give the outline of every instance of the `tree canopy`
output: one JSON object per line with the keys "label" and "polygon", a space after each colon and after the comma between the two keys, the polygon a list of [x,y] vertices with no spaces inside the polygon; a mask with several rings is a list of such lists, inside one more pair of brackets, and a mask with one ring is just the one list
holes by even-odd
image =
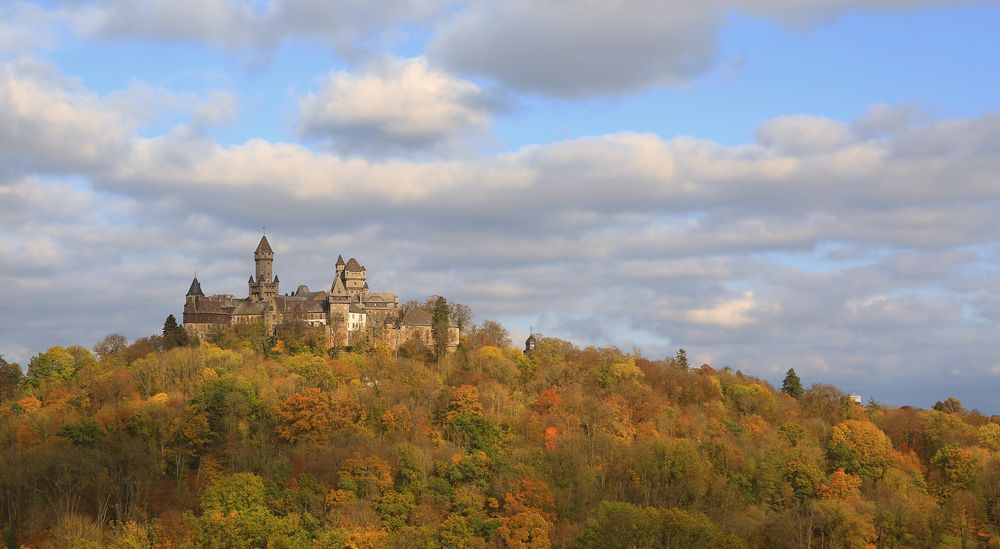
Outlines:
{"label": "tree canopy", "polygon": [[[833,385],[804,387],[791,369],[779,390],[760,379],[724,368],[686,366],[686,352],[659,361],[615,348],[580,347],[556,338],[540,337],[530,357],[512,345],[505,327],[489,320],[468,327],[456,353],[394,353],[379,347],[361,347],[332,358],[299,326],[285,327],[288,343],[280,353],[260,344],[260,334],[251,329],[208,343],[165,344],[176,332],[169,318],[162,335],[133,341],[110,335],[93,348],[55,346],[30,358],[26,373],[0,358],[0,519],[6,545],[16,547],[348,547],[391,548],[928,547],[997,546],[1000,539],[1000,422],[947,397],[931,409],[854,404]],[[437,322],[456,311],[442,299]]]}

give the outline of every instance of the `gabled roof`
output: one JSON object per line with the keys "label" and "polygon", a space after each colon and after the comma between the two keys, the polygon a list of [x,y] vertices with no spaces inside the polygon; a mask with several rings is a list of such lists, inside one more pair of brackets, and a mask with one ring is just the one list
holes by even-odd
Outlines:
{"label": "gabled roof", "polygon": [[194,302],[186,303],[184,307],[184,312],[189,313],[206,313],[227,314],[231,312],[236,305],[230,296],[216,295],[202,298]]}
{"label": "gabled roof", "polygon": [[254,253],[269,253],[273,254],[273,251],[269,244],[268,239],[267,241],[266,236],[262,236],[259,244]]}
{"label": "gabled roof", "polygon": [[321,301],[302,299],[294,297],[282,296],[275,297],[275,305],[277,310],[285,314],[306,313],[320,313],[325,312],[324,306],[325,302]]}
{"label": "gabled roof", "polygon": [[407,326],[432,326],[432,316],[425,311],[417,307],[413,307],[406,311],[400,321],[400,325]]}
{"label": "gabled roof", "polygon": [[360,272],[366,270],[356,259],[352,257],[348,261],[346,265],[345,270],[351,272]]}
{"label": "gabled roof", "polygon": [[197,278],[195,277],[192,282],[190,287],[186,295],[189,296],[199,296],[204,297],[204,294],[202,290],[199,282]]}
{"label": "gabled roof", "polygon": [[340,276],[335,276],[334,281],[331,287],[330,294],[336,296],[344,296],[348,295],[346,289],[342,280]]}
{"label": "gabled roof", "polygon": [[261,315],[265,313],[268,305],[264,302],[251,302],[244,300],[238,304],[233,312],[234,315]]}

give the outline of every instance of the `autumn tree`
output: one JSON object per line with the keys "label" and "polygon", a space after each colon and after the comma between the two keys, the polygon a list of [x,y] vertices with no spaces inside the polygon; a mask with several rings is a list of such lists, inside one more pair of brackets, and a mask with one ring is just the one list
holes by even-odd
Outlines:
{"label": "autumn tree", "polygon": [[550,527],[549,522],[536,510],[529,509],[503,518],[497,531],[505,547],[512,549],[548,549],[552,546],[548,535]]}
{"label": "autumn tree", "polygon": [[846,420],[833,427],[829,452],[834,466],[841,467],[848,472],[859,474],[864,477],[877,480],[883,476],[890,465],[893,451],[891,442],[887,436],[871,422],[863,420]]}
{"label": "autumn tree", "polygon": [[19,364],[13,363],[9,363],[0,355],[0,400],[9,398],[14,395],[23,377]]}
{"label": "autumn tree", "polygon": [[124,352],[128,345],[127,339],[120,334],[110,334],[93,346],[93,350],[99,358],[103,360],[117,356]]}
{"label": "autumn tree", "polygon": [[467,305],[455,302],[451,302],[448,306],[450,319],[462,332],[471,327],[471,323],[473,315],[471,308]]}
{"label": "autumn tree", "polygon": [[382,495],[393,486],[394,479],[391,464],[381,457],[375,456],[352,458],[345,460],[339,472],[340,484],[342,489],[353,492],[360,497],[372,497]]}
{"label": "autumn tree", "polygon": [[475,349],[484,346],[491,346],[503,349],[509,348],[512,344],[508,331],[498,322],[491,320],[486,320],[464,333],[464,339],[469,342],[469,347]]}
{"label": "autumn tree", "polygon": [[937,401],[933,407],[934,410],[948,413],[964,413],[965,410],[960,401],[960,400],[954,397],[949,397],[943,401]]}
{"label": "autumn tree", "polygon": [[21,381],[29,387],[36,388],[49,381],[69,379],[76,372],[74,356],[61,346],[54,346],[45,351],[34,356],[29,360],[27,373]]}
{"label": "autumn tree", "polygon": [[278,423],[276,427],[276,431],[279,437],[289,442],[309,441],[315,443],[322,443],[329,440],[339,419],[333,408],[329,394],[316,387],[311,387],[289,396],[281,405],[277,411]]}

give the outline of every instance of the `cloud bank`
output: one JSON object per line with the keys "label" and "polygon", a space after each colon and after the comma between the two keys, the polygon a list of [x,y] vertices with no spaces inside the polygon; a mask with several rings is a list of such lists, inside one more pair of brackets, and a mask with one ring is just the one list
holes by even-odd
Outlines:
{"label": "cloud bank", "polygon": [[[855,122],[800,115],[780,117],[761,124],[754,142],[731,146],[704,139],[624,132],[566,140],[492,155],[468,154],[446,159],[365,158],[262,139],[222,146],[195,130],[201,112],[228,111],[226,94],[202,97],[187,122],[161,135],[142,137],[135,131],[141,117],[125,102],[99,95],[54,72],[8,63],[0,73],[0,195],[8,207],[1,216],[0,285],[10,290],[7,313],[0,321],[0,346],[15,359],[50,342],[90,342],[115,329],[136,336],[156,330],[167,312],[178,312],[188,279],[196,269],[208,292],[241,293],[259,225],[271,227],[281,279],[324,287],[337,253],[363,256],[375,284],[414,299],[437,292],[472,305],[481,318],[497,318],[588,342],[639,345],[658,355],[686,346],[695,358],[771,376],[794,366],[807,380],[864,383],[864,391],[885,390],[902,371],[928,394],[940,390],[940,364],[961,363],[967,376],[991,376],[998,337],[996,208],[1000,195],[1000,116],[925,121],[881,104]],[[403,67],[440,84],[442,105],[457,90],[475,90],[434,74],[419,60]],[[349,99],[367,76],[338,82],[336,101]],[[476,126],[462,115],[441,137]],[[415,124],[405,105],[391,118]],[[388,117],[374,126],[392,127]]]}

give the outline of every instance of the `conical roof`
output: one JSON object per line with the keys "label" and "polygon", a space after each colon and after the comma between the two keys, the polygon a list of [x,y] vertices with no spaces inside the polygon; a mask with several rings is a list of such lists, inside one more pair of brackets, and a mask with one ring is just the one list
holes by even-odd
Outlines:
{"label": "conical roof", "polygon": [[200,296],[204,297],[204,294],[201,288],[200,283],[196,277],[195,277],[192,282],[190,287],[186,295],[189,296]]}
{"label": "conical roof", "polygon": [[259,244],[254,253],[272,253],[273,255],[273,251],[270,246],[266,236],[262,236]]}
{"label": "conical roof", "polygon": [[338,260],[337,258],[336,266],[341,266],[345,265],[345,262],[342,256],[343,255],[338,255]]}

